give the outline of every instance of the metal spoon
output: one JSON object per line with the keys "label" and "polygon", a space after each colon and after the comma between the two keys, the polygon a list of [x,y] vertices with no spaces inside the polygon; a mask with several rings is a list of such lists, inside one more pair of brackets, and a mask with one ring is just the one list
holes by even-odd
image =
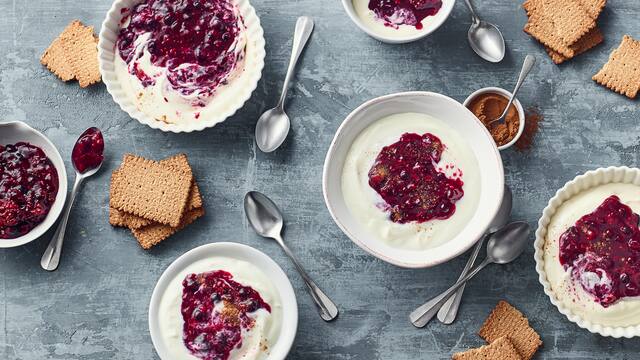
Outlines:
{"label": "metal spoon", "polygon": [[281,237],[284,221],[281,213],[277,206],[266,196],[256,191],[252,191],[246,194],[244,201],[244,206],[246,215],[251,225],[260,236],[273,239],[280,245],[286,254],[291,260],[303,279],[307,287],[309,293],[316,304],[321,318],[326,321],[334,320],[338,315],[338,310],[335,304],[319,288],[306,272],[286,245]]}
{"label": "metal spoon", "polygon": [[[487,238],[507,224],[512,210],[512,193],[508,186],[505,184],[503,199],[498,211],[488,229],[486,234],[479,240],[473,250],[471,255],[458,280],[464,278],[475,263],[481,249]],[[451,324],[455,320],[464,291],[466,285],[462,285],[453,296],[450,297],[438,312],[437,317],[439,321],[445,324]]]}
{"label": "metal spoon", "polygon": [[314,26],[313,20],[309,17],[303,16],[298,18],[296,25],[290,62],[284,83],[280,99],[276,107],[265,112],[258,120],[255,131],[256,142],[261,151],[268,153],[277,149],[285,141],[290,129],[290,120],[284,109],[284,104],[286,97],[289,84],[293,76],[294,71],[299,58],[313,30]]}
{"label": "metal spoon", "polygon": [[71,209],[81,185],[85,179],[97,173],[101,167],[104,159],[102,155],[104,148],[104,142],[102,134],[97,128],[90,128],[83,133],[79,138],[74,147],[73,154],[80,150],[81,142],[89,133],[97,135],[102,144],[100,151],[99,164],[93,166],[89,168],[84,168],[83,164],[80,171],[77,163],[76,165],[75,156],[72,162],[75,170],[75,182],[69,199],[65,206],[63,214],[51,241],[45,251],[41,259],[41,264],[42,268],[48,271],[53,271],[58,268],[67,225]]}
{"label": "metal spoon", "polygon": [[477,15],[473,6],[469,0],[464,0],[471,13],[472,19],[472,23],[468,33],[468,41],[473,50],[481,57],[489,62],[498,63],[504,58],[505,52],[505,44],[504,39],[499,29],[494,25],[485,21],[482,21]]}
{"label": "metal spoon", "polygon": [[530,231],[529,224],[522,222],[515,222],[506,226],[491,236],[487,248],[487,256],[483,262],[468,273],[464,278],[460,280],[440,295],[432,299],[412,312],[409,317],[413,325],[420,328],[425,326],[436,314],[440,308],[454,292],[488,265],[493,263],[500,264],[506,264],[518,258],[524,250],[528,243],[528,236]]}
{"label": "metal spoon", "polygon": [[500,117],[494,120],[490,121],[487,125],[487,127],[496,122],[504,122],[510,107],[514,100],[518,91],[535,64],[536,61],[534,55],[526,55],[524,62],[515,87],[507,104],[503,112]]}

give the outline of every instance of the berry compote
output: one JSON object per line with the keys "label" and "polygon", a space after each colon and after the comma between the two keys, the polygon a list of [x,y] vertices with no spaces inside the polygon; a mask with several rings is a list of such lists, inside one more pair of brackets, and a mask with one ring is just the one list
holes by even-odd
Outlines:
{"label": "berry compote", "polygon": [[368,8],[373,11],[378,18],[384,22],[385,26],[391,27],[396,29],[401,25],[406,25],[415,26],[416,29],[423,29],[422,22],[426,17],[436,15],[442,6],[442,0],[370,0]]}
{"label": "berry compote", "polygon": [[75,145],[72,152],[72,160],[75,168],[81,173],[94,169],[100,165],[104,158],[103,154],[104,150],[104,140],[101,131],[97,128],[93,127],[88,129],[80,136]]}
{"label": "berry compote", "polygon": [[245,286],[233,280],[232,274],[221,270],[203,273],[187,275],[182,284],[183,288],[181,311],[184,320],[183,333],[183,340],[185,345],[194,356],[206,360],[227,360],[232,350],[242,346],[242,331],[251,329],[254,324],[254,318],[249,315],[261,309],[271,312],[271,307],[263,300],[258,292],[249,286]]}
{"label": "berry compote", "polygon": [[19,237],[28,233],[45,219],[55,201],[59,185],[58,173],[51,161],[39,147],[24,142],[20,142],[12,145],[0,146],[0,239],[11,239]]}
{"label": "berry compote", "polygon": [[436,135],[428,133],[421,135],[413,133],[404,133],[398,142],[385,147],[381,150],[369,172],[369,184],[384,200],[390,212],[390,219],[395,223],[424,222],[434,219],[447,219],[455,213],[456,207],[455,203],[462,198],[464,194],[462,181],[459,177],[451,178],[437,168],[445,146]]}
{"label": "berry compote", "polygon": [[141,59],[145,52],[149,52],[151,64],[161,68],[166,68],[166,76],[171,86],[185,96],[198,92],[198,96],[210,96],[217,86],[226,82],[229,74],[244,57],[244,48],[236,49],[239,35],[244,28],[243,20],[231,0],[144,0],[125,13],[125,18],[116,43],[120,56],[129,65],[129,72],[137,77],[144,87],[155,85],[156,80],[142,70],[137,61]]}
{"label": "berry compote", "polygon": [[596,302],[604,307],[608,307],[623,297],[635,297],[640,295],[640,231],[638,227],[640,216],[634,213],[630,207],[622,203],[617,196],[613,195],[606,199],[595,211],[582,217],[571,227],[562,234],[559,240],[559,260],[565,269],[571,269],[571,275],[584,289],[594,297]]}

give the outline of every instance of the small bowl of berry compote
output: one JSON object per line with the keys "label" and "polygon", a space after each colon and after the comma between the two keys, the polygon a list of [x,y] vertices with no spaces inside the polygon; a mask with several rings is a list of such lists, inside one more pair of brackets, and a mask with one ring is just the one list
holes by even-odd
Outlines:
{"label": "small bowl of berry compote", "polygon": [[60,154],[52,142],[41,133],[22,122],[10,122],[0,123],[0,248],[9,248],[24,245],[42,236],[56,221],[62,211],[67,193],[67,178],[64,163]]}

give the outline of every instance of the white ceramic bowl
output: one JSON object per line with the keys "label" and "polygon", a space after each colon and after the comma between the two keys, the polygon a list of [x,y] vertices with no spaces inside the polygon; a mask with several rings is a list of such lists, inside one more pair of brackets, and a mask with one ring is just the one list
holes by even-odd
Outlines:
{"label": "white ceramic bowl", "polygon": [[[198,131],[215,126],[235,114],[251,96],[261,77],[264,66],[265,50],[265,42],[259,18],[248,0],[234,0],[238,7],[246,25],[247,43],[255,48],[255,57],[247,57],[244,71],[241,76],[246,77],[248,86],[225,107],[227,110],[216,115],[205,118],[201,117],[198,121],[184,124],[169,124],[156,120],[139,110],[123,89],[114,68],[115,52],[115,44],[120,27],[120,21],[122,17],[121,9],[134,6],[143,0],[115,0],[107,14],[102,26],[99,36],[98,50],[99,64],[102,80],[116,103],[131,117],[153,128],[168,132],[187,132]],[[215,97],[211,101],[216,101]]]}
{"label": "white ceramic bowl", "polygon": [[156,285],[152,295],[149,310],[149,328],[152,341],[157,352],[162,360],[171,360],[167,346],[161,339],[159,325],[159,310],[161,297],[165,292],[169,283],[185,269],[193,263],[213,257],[224,257],[246,261],[261,269],[274,286],[280,297],[282,306],[282,325],[277,342],[270,347],[270,355],[267,359],[276,360],[285,359],[293,344],[297,330],[298,320],[298,313],[297,302],[293,288],[287,276],[277,264],[265,254],[249,246],[237,243],[227,242],[219,242],[201,246],[187,252],[174,261],[164,272]]}
{"label": "white ceramic bowl", "polygon": [[598,186],[611,183],[621,183],[632,184],[640,186],[640,169],[624,167],[609,167],[587,172],[566,183],[550,200],[538,223],[538,228],[535,234],[536,238],[534,243],[535,253],[536,270],[539,275],[539,280],[553,305],[572,322],[593,333],[617,338],[624,337],[628,338],[640,336],[640,324],[636,326],[616,327],[600,325],[583,318],[564,306],[554,293],[548,280],[544,267],[544,248],[547,232],[547,228],[556,211],[563,203],[579,193]]}
{"label": "white ceramic bowl", "polygon": [[60,154],[54,144],[46,138],[43,134],[22,122],[12,122],[0,123],[0,145],[14,144],[18,142],[26,142],[36,146],[40,147],[51,161],[58,172],[59,184],[58,192],[54,203],[44,221],[38,225],[28,233],[20,237],[13,239],[0,239],[0,248],[8,248],[20,246],[28,243],[42,236],[57,220],[63,209],[67,194],[67,175],[64,163]]}
{"label": "white ceramic bowl", "polygon": [[353,3],[354,0],[342,0],[343,7],[350,18],[363,32],[376,39],[385,43],[396,44],[406,43],[416,41],[429,35],[435,31],[446,21],[454,7],[455,0],[443,0],[441,9],[439,11],[436,15],[428,17],[423,21],[423,29],[421,29],[419,33],[405,36],[390,36],[375,30],[365,24],[356,12]]}
{"label": "white ceramic bowl", "polygon": [[[525,126],[525,113],[523,108],[521,104],[517,98],[515,98],[513,103],[516,108],[518,112],[519,118],[519,127],[518,131],[513,139],[509,142],[497,148],[501,151],[509,148],[515,144],[521,136],[524,130]],[[512,97],[511,96],[511,92],[501,88],[497,87],[487,87],[478,90],[469,95],[463,104],[466,108],[478,95],[489,93],[500,94],[508,98]]]}
{"label": "white ceramic bowl", "polygon": [[[325,161],[323,175],[323,192],[326,205],[335,222],[352,241],[367,252],[378,258],[395,265],[408,268],[422,268],[434,266],[449,260],[461,254],[473,245],[486,230],[496,213],[503,198],[504,184],[504,174],[501,158],[493,140],[487,130],[469,110],[456,101],[444,95],[427,92],[408,92],[383,96],[366,102],[351,113],[340,126],[330,146]],[[354,140],[363,130],[376,121],[389,115],[408,112],[423,113],[445,121],[468,143],[477,160],[480,170],[480,194],[479,205],[468,224],[452,239],[437,247],[420,251],[393,248],[364,228],[353,216],[345,203],[342,191],[341,180],[346,156]]]}

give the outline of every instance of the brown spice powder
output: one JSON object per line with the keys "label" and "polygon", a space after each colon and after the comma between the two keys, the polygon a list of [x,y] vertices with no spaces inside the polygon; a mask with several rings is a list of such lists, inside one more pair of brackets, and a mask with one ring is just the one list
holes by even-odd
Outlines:
{"label": "brown spice powder", "polygon": [[530,149],[534,142],[535,137],[539,130],[540,123],[543,121],[543,117],[540,113],[538,109],[534,107],[529,107],[525,112],[525,127],[523,132],[520,138],[514,145],[517,150],[522,152]]}
{"label": "brown spice powder", "polygon": [[512,104],[510,107],[504,122],[500,123],[498,122],[490,123],[501,116],[509,100],[500,94],[494,93],[486,93],[479,95],[469,103],[468,107],[487,128],[497,145],[500,146],[507,144],[515,137],[518,132],[520,124],[519,115],[516,107]]}

